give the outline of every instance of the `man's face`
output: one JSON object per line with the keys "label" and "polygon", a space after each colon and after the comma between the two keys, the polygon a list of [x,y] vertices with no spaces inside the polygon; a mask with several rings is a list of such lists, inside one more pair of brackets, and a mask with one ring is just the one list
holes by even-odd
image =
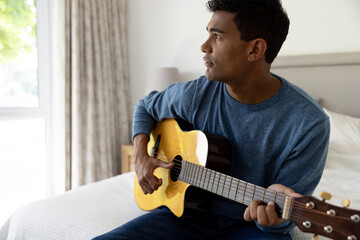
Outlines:
{"label": "man's face", "polygon": [[228,82],[242,77],[246,71],[248,44],[246,41],[241,40],[240,34],[233,20],[235,15],[232,13],[224,11],[216,11],[213,15],[207,27],[209,34],[208,38],[201,47],[201,51],[205,53],[204,59],[206,68],[206,77],[210,80],[218,81],[228,83]]}

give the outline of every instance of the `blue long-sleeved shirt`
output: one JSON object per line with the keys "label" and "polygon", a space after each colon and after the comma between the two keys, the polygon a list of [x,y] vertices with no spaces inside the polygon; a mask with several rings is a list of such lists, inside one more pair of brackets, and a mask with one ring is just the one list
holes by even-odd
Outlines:
{"label": "blue long-sleeved shirt", "polygon": [[[133,120],[133,137],[141,133],[149,134],[155,121],[159,121],[165,118],[180,118],[192,123],[195,128],[204,132],[221,136],[230,140],[232,147],[231,175],[235,177],[266,188],[272,184],[279,183],[291,188],[296,192],[305,195],[312,194],[321,177],[326,159],[330,129],[329,119],[320,106],[305,92],[281,77],[274,75],[281,80],[282,84],[277,93],[270,99],[260,104],[248,105],[239,102],[232,98],[227,91],[224,83],[210,81],[203,76],[196,80],[172,85],[162,92],[153,92],[139,102],[136,107]],[[235,202],[215,196],[212,200],[212,211],[216,214],[239,218],[243,218],[244,206]],[[280,232],[287,233],[291,228],[291,223],[285,223],[274,227],[258,227],[265,231]]]}

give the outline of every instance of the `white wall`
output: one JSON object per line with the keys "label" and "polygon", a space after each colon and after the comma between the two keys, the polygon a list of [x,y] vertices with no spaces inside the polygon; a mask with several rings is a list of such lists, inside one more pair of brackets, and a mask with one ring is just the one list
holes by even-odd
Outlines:
{"label": "white wall", "polygon": [[[203,55],[200,50],[201,45],[208,35],[205,28],[211,16],[206,7],[206,0],[129,0],[127,8],[130,77],[131,84],[132,104],[136,104],[138,99],[143,97],[149,76],[154,68],[170,66],[179,68],[182,80],[190,80],[204,74],[205,68],[202,59]],[[360,51],[360,0],[283,0],[283,6],[287,10],[291,23],[289,35],[279,55],[297,55],[319,53],[326,53]]]}
{"label": "white wall", "polygon": [[326,53],[347,52],[360,51],[360,0],[303,0],[299,1],[293,0],[283,0],[283,6],[287,11],[291,22],[289,34],[287,39],[283,46],[280,55],[296,55],[309,54]]}
{"label": "white wall", "polygon": [[178,67],[182,80],[194,79],[203,74],[204,68],[200,46],[205,39],[207,35],[205,28],[211,15],[205,5],[205,1],[195,0],[129,0],[127,17],[128,25],[129,62],[132,99],[132,104],[135,105],[138,99],[143,97],[152,70],[157,67]]}

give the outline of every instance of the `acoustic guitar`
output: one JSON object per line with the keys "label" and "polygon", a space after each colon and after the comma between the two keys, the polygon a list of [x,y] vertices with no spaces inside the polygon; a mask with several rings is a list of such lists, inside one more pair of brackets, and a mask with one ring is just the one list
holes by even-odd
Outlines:
{"label": "acoustic guitar", "polygon": [[174,167],[170,169],[159,168],[155,169],[154,174],[163,180],[162,186],[152,194],[144,194],[139,185],[137,177],[135,177],[134,193],[137,204],[142,210],[151,210],[161,206],[167,206],[177,218],[183,215],[185,206],[185,197],[187,190],[191,186],[201,189],[248,206],[254,200],[260,200],[265,204],[271,201],[275,203],[278,213],[282,218],[292,221],[302,231],[322,235],[334,239],[342,239],[353,240],[360,239],[360,211],[347,208],[349,204],[345,200],[344,207],[337,207],[324,201],[330,198],[329,194],[323,193],[323,200],[319,200],[311,196],[306,196],[299,198],[294,198],[244,181],[214,170],[223,163],[224,159],[229,159],[230,147],[223,138],[212,135],[207,135],[200,131],[183,131],[175,119],[167,119],[157,123],[151,133],[148,148],[149,154],[165,162],[174,162]]}

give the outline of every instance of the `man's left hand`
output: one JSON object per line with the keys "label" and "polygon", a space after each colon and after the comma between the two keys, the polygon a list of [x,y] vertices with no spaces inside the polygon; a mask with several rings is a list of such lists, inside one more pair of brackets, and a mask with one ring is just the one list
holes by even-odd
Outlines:
{"label": "man's left hand", "polygon": [[[244,215],[244,220],[249,221],[256,221],[262,226],[271,226],[276,225],[285,221],[287,221],[285,219],[278,217],[278,216],[275,210],[275,206],[274,202],[270,202],[266,205],[263,205],[260,200],[255,200],[251,202],[251,203],[246,209]],[[279,184],[273,184],[267,189],[271,190],[293,197],[302,197],[302,195],[294,192],[293,190],[283,185]]]}

